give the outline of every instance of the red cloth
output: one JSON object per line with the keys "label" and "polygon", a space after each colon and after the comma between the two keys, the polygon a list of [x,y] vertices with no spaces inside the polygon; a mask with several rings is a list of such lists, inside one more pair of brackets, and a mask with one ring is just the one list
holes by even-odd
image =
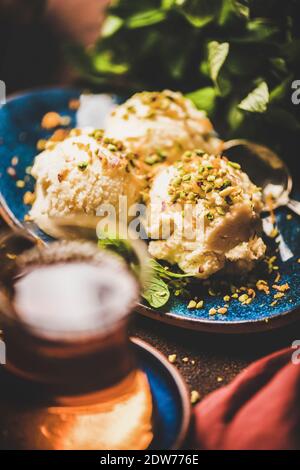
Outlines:
{"label": "red cloth", "polygon": [[241,373],[228,385],[212,393],[195,407],[195,444],[198,449],[217,450],[247,450],[252,449],[263,450],[300,449],[300,365],[293,364],[291,358],[295,350],[289,348],[273,354],[255,362]]}

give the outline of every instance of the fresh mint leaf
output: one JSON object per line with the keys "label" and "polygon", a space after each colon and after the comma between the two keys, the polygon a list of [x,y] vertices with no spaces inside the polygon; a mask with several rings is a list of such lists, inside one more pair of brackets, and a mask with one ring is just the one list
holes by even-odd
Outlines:
{"label": "fresh mint leaf", "polygon": [[215,109],[216,104],[216,100],[217,94],[215,88],[211,87],[205,87],[200,89],[186,95],[195,105],[198,109],[204,110],[210,115],[212,115]]}
{"label": "fresh mint leaf", "polygon": [[130,29],[141,28],[153,25],[161,22],[165,20],[166,18],[166,13],[164,10],[154,9],[153,10],[149,10],[141,13],[138,13],[128,18],[126,22],[126,26]]}
{"label": "fresh mint leaf", "polygon": [[173,272],[167,267],[162,266],[159,262],[152,258],[151,258],[149,262],[149,267],[154,271],[156,275],[158,275],[162,278],[169,280],[174,279],[181,279],[186,278],[192,276],[190,274]]}
{"label": "fresh mint leaf", "polygon": [[142,293],[142,297],[148,302],[150,306],[156,308],[160,308],[165,305],[168,301],[170,297],[170,291],[166,283],[158,276],[154,276],[148,281],[146,281],[146,285]]}
{"label": "fresh mint leaf", "polygon": [[108,15],[102,27],[101,32],[103,38],[106,38],[111,36],[117,32],[121,27],[123,25],[124,21],[123,19],[117,16],[113,15]]}
{"label": "fresh mint leaf", "polygon": [[130,265],[138,265],[138,261],[135,253],[129,241],[124,239],[120,239],[107,236],[108,237],[98,238],[98,244],[99,248],[103,249],[107,249],[112,251],[120,256]]}
{"label": "fresh mint leaf", "polygon": [[228,55],[229,51],[229,43],[227,42],[220,43],[216,41],[212,41],[208,43],[208,60],[210,72],[210,76],[213,82],[217,84],[217,79],[220,71]]}
{"label": "fresh mint leaf", "polygon": [[267,83],[263,81],[239,103],[238,107],[243,110],[254,113],[263,113],[267,110],[267,106],[269,102],[269,91]]}
{"label": "fresh mint leaf", "polygon": [[110,74],[121,75],[127,72],[129,68],[128,64],[124,63],[118,63],[114,61],[113,55],[112,51],[103,51],[95,55],[93,59],[93,65],[96,71],[106,74]]}
{"label": "fresh mint leaf", "polygon": [[198,29],[204,28],[206,26],[210,23],[213,22],[218,15],[219,10],[221,7],[223,0],[200,0],[202,1],[194,0],[186,0],[184,1],[176,2],[179,6],[178,10],[192,26]]}

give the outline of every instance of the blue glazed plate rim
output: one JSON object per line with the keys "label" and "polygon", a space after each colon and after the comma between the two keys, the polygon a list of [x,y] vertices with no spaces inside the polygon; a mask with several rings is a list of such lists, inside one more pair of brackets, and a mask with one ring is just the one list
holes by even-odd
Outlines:
{"label": "blue glazed plate rim", "polygon": [[[136,311],[149,318],[179,327],[206,332],[219,333],[246,333],[264,331],[280,327],[286,324],[296,320],[296,317],[299,312],[299,306],[295,306],[289,309],[269,315],[267,318],[232,320],[230,322],[218,319],[213,320],[209,319],[188,317],[184,317],[180,314],[169,311],[162,311],[154,309],[142,303],[138,303],[136,307]],[[0,189],[0,215],[11,228],[25,229],[31,236],[45,244],[48,244],[35,231],[31,229],[32,223],[28,222],[23,222],[16,217],[8,205]],[[30,94],[35,94],[44,93],[48,91],[64,90],[80,94],[81,89],[67,86],[47,86],[45,87],[38,87],[18,92],[9,96],[6,101],[8,103],[14,100]],[[114,96],[112,93],[108,95]]]}
{"label": "blue glazed plate rim", "polygon": [[171,312],[161,312],[153,309],[143,304],[139,303],[136,308],[139,313],[149,318],[157,320],[164,323],[195,331],[199,331],[213,333],[224,333],[228,334],[239,333],[252,333],[265,331],[275,329],[297,320],[296,318],[299,313],[299,307],[294,307],[283,312],[279,312],[269,316],[267,319],[256,319],[234,320],[228,322],[220,320],[200,319],[188,317],[185,318],[181,315]]}
{"label": "blue glazed plate rim", "polygon": [[162,353],[145,341],[135,337],[131,337],[130,340],[137,348],[143,350],[154,358],[160,365],[166,374],[168,374],[177,390],[181,403],[181,422],[180,427],[169,450],[175,450],[181,448],[187,437],[191,422],[192,410],[187,386],[182,376],[176,367],[169,363],[169,362]]}

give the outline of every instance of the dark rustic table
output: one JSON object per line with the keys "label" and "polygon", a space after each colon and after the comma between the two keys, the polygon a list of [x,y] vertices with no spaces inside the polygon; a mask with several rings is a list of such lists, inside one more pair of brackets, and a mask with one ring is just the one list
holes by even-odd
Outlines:
{"label": "dark rustic table", "polygon": [[[210,392],[229,382],[242,370],[255,360],[282,348],[290,346],[294,340],[300,339],[300,311],[299,320],[283,328],[262,333],[230,335],[202,333],[162,324],[136,314],[131,327],[131,333],[147,341],[166,355],[176,354],[177,358],[175,364],[182,374],[191,390],[197,390],[202,398]],[[182,358],[188,358],[188,362],[184,362]]]}

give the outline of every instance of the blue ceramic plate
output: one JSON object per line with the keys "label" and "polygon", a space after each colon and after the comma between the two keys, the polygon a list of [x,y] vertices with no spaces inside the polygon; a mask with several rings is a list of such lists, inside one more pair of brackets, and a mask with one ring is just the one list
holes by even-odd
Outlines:
{"label": "blue ceramic plate", "polygon": [[[23,203],[23,193],[28,190],[33,190],[34,182],[26,173],[26,168],[31,165],[37,152],[36,144],[39,139],[48,137],[51,133],[43,130],[40,125],[43,115],[49,111],[56,111],[61,115],[71,117],[70,126],[91,125],[100,128],[110,107],[118,98],[106,95],[86,97],[78,113],[69,109],[69,100],[78,98],[80,94],[79,90],[60,88],[37,90],[12,97],[0,110],[0,210],[7,222],[15,226],[25,226],[34,234],[47,242],[52,240],[33,224],[24,223],[24,217],[30,208]],[[294,215],[291,220],[287,220],[288,209],[282,208],[276,212],[277,223],[281,236],[281,246],[290,253],[288,260],[282,260],[280,252],[276,263],[281,274],[280,284],[288,283],[291,289],[273,306],[275,290],[271,289],[271,296],[259,291],[254,301],[246,307],[237,300],[231,300],[227,314],[210,316],[208,313],[211,308],[216,308],[224,305],[223,296],[228,293],[228,289],[217,291],[217,295],[211,296],[200,282],[192,287],[193,295],[204,300],[204,308],[200,310],[187,308],[188,301],[182,297],[172,297],[168,304],[161,310],[154,310],[145,305],[139,305],[138,310],[143,314],[155,319],[183,327],[213,332],[247,332],[264,330],[282,325],[299,317],[297,310],[300,305],[300,249],[300,218]],[[258,279],[266,279],[272,287],[277,273],[267,274],[259,267],[254,276]],[[8,172],[14,156],[18,156],[18,163],[15,167],[16,177],[11,176]],[[26,182],[25,188],[18,188],[16,182],[25,178]],[[278,247],[268,239],[271,253]],[[246,278],[242,281],[231,280],[233,283],[243,285],[248,282]],[[297,194],[292,196],[297,199]]]}
{"label": "blue ceramic plate", "polygon": [[189,396],[186,386],[181,376],[175,367],[171,365],[163,355],[147,343],[136,338],[132,338],[138,359],[141,367],[147,375],[149,381],[152,394],[154,409],[154,438],[151,444],[150,448],[155,450],[160,449],[164,450],[169,449],[181,449],[188,432],[191,415],[191,410]]}

